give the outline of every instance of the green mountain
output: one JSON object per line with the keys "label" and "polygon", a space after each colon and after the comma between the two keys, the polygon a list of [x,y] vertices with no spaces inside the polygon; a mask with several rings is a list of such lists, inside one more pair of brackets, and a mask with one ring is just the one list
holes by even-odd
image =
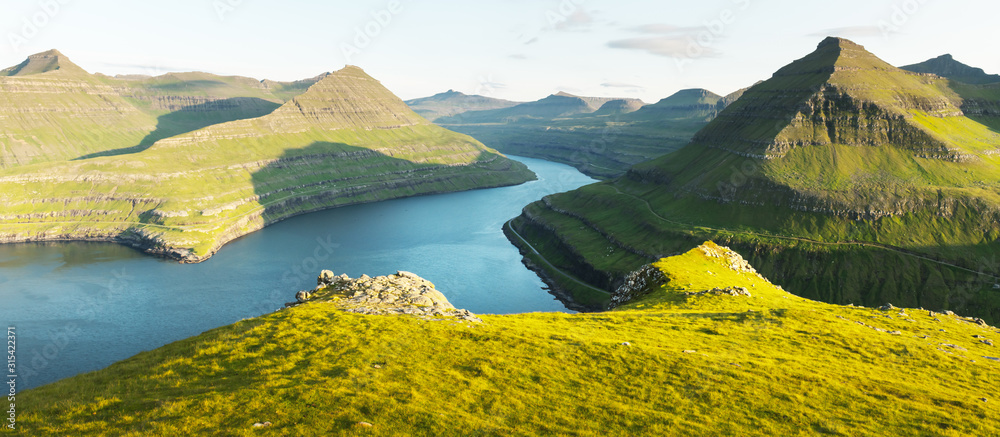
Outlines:
{"label": "green mountain", "polygon": [[617,99],[615,100],[611,100],[601,105],[599,109],[593,113],[593,116],[610,116],[626,114],[634,112],[646,105],[641,101],[633,99]]}
{"label": "green mountain", "polygon": [[[675,153],[635,166],[622,178],[545,199],[528,207],[512,226],[557,267],[600,289],[612,289],[634,268],[707,239],[724,241],[745,255],[769,277],[810,298],[830,302],[872,305],[890,302],[939,310],[948,309],[1000,321],[1000,293],[993,285],[1000,282],[1000,195],[1000,118],[998,89],[952,82],[895,68],[848,40],[828,38],[813,53],[777,71],[771,79],[755,85],[695,135],[690,144]],[[582,295],[594,294],[571,282],[567,286]]]}
{"label": "green mountain", "polygon": [[905,70],[920,73],[933,74],[950,79],[970,84],[981,84],[996,83],[1000,82],[1000,75],[995,74],[989,75],[982,69],[969,66],[956,60],[950,54],[946,54],[939,57],[921,63],[899,67]]}
{"label": "green mountain", "polygon": [[418,114],[433,122],[441,118],[457,116],[470,111],[479,111],[508,108],[520,103],[476,95],[468,95],[453,90],[449,91],[425,98],[411,100],[404,102]]}
{"label": "green mountain", "polygon": [[99,74],[91,75],[71,62],[65,55],[54,50],[30,56],[23,64],[0,71],[0,169],[29,164],[138,152],[161,139],[193,131],[214,124],[266,115],[319,79],[291,83],[263,81],[242,77],[225,77],[204,73],[172,73],[154,78],[141,76],[115,78]]}
{"label": "green mountain", "polygon": [[[350,281],[326,275],[307,303],[217,329],[140,354],[99,371],[84,374],[17,394],[17,425],[29,435],[404,435],[408,436],[609,435],[914,435],[997,435],[1000,431],[1000,410],[994,407],[1000,364],[994,344],[1000,331],[972,319],[914,309],[842,307],[805,300],[774,286],[734,253],[709,242],[680,256],[660,260],[630,276],[631,282],[616,293],[617,310],[596,314],[558,314],[482,315],[482,323],[447,308],[432,316],[358,314],[387,312],[364,302],[396,292],[410,274]],[[428,306],[403,307],[392,312],[426,313]],[[416,299],[442,299],[438,293],[426,291]]]}
{"label": "green mountain", "polygon": [[8,77],[17,76],[22,77],[57,71],[63,74],[67,74],[86,75],[87,73],[81,68],[70,61],[67,57],[55,49],[29,56],[25,61],[16,66],[0,70],[0,77]]}
{"label": "green mountain", "polygon": [[511,107],[490,110],[474,111],[469,111],[450,117],[438,118],[436,122],[443,125],[478,123],[515,123],[521,121],[543,120],[548,121],[584,114],[592,114],[598,112],[602,106],[612,101],[623,100],[629,105],[642,105],[642,102],[636,99],[625,99],[575,96],[564,92],[560,92],[535,102],[522,103]]}
{"label": "green mountain", "polygon": [[498,110],[468,112],[452,117],[440,118],[435,122],[450,129],[468,134],[505,153],[545,159],[570,164],[590,176],[603,179],[620,176],[632,165],[655,158],[682,147],[723,108],[730,102],[706,90],[683,90],[653,105],[647,105],[636,99],[597,98],[576,96],[564,93],[555,94],[538,101]]}
{"label": "green mountain", "polygon": [[[353,66],[321,78],[304,92],[275,109],[259,104],[263,116],[213,124],[161,139],[147,147],[122,151],[109,155],[22,165],[0,171],[0,242],[68,240],[114,241],[187,262],[204,261],[229,241],[291,216],[337,206],[424,194],[517,184],[534,178],[525,166],[506,158],[469,137],[437,127],[416,114],[377,81]],[[241,86],[266,94],[277,85],[194,73],[142,79],[138,87],[120,79],[132,102],[151,111],[171,111],[175,104],[186,111],[192,101],[210,113],[218,107],[236,113],[247,109],[245,100],[207,100],[206,96],[237,95]],[[174,126],[213,118],[195,109],[178,115],[172,112]],[[285,84],[286,90],[302,85]],[[120,126],[104,126],[106,132]]]}

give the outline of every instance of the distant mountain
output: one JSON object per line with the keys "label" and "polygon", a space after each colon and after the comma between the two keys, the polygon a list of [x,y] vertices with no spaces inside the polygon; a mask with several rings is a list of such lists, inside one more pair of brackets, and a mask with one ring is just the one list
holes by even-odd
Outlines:
{"label": "distant mountain", "polygon": [[446,117],[451,117],[468,112],[508,108],[520,104],[515,102],[476,95],[468,95],[452,90],[429,97],[406,101],[407,105],[417,113],[431,121]]}
{"label": "distant mountain", "polygon": [[1000,75],[994,74],[987,74],[983,69],[972,67],[955,60],[951,54],[946,54],[939,57],[921,63],[899,67],[902,69],[919,73],[929,73],[970,84],[981,84],[996,83],[1000,82]]}
{"label": "distant mountain", "polygon": [[[417,115],[380,83],[356,67],[350,67],[322,77],[301,94],[254,117],[213,123],[157,140],[147,147],[67,160],[67,154],[51,155],[49,160],[0,170],[0,242],[63,240],[114,241],[187,262],[202,262],[231,240],[297,214],[338,206],[424,194],[517,184],[535,177],[523,164],[512,161],[471,138],[434,125]],[[157,129],[173,129],[202,119],[217,120],[213,113],[237,110],[246,97],[231,97],[249,90],[264,96],[277,88],[292,89],[304,85],[261,82],[239,77],[219,77],[199,72],[129,80],[97,78],[103,88],[137,116],[164,111]],[[32,103],[55,107],[77,98],[79,83],[67,81],[39,81],[34,89],[48,93]],[[112,118],[89,126],[99,141],[102,132],[130,131]],[[62,136],[39,142],[40,150],[62,150]],[[10,96],[11,89],[22,82],[0,82],[0,99]],[[75,128],[64,119],[51,127]],[[147,127],[139,135],[150,135]]]}
{"label": "distant mountain", "polygon": [[595,116],[607,116],[628,114],[636,111],[645,106],[642,101],[631,99],[615,99],[603,104],[597,111],[592,114]]}
{"label": "distant mountain", "polygon": [[814,52],[777,71],[769,80],[756,84],[697,133],[682,150],[633,167],[624,177],[548,198],[527,208],[514,227],[537,246],[560,252],[549,259],[563,260],[558,266],[604,289],[612,289],[634,268],[707,239],[721,240],[739,250],[767,275],[806,296],[831,302],[871,305],[889,303],[954,310],[1000,321],[1000,294],[993,290],[1000,268],[985,261],[1000,256],[1000,100],[1000,87],[951,82],[895,68],[847,39],[828,38]]}
{"label": "distant mountain", "polygon": [[436,122],[451,129],[468,134],[505,153],[547,159],[572,165],[588,175],[599,178],[613,178],[621,175],[632,165],[661,156],[685,145],[698,130],[702,128],[742,92],[738,92],[727,99],[705,90],[694,89],[681,91],[651,106],[637,99],[594,97],[583,97],[561,92],[537,101],[497,110],[467,112],[458,116],[440,118]]}
{"label": "distant mountain", "polygon": [[719,107],[723,97],[704,89],[689,89],[680,91],[654,104],[645,106],[639,109],[630,117],[639,120],[668,120],[681,118],[685,119],[693,117],[705,118],[706,123],[715,117],[724,107]]}
{"label": "distant mountain", "polygon": [[55,49],[32,55],[19,65],[0,70],[0,77],[24,76],[28,76],[57,71],[63,74],[80,74],[87,75],[86,71],[70,61],[67,57]]}
{"label": "distant mountain", "polygon": [[643,104],[640,100],[632,99],[589,97],[583,97],[561,92],[534,102],[522,103],[514,106],[492,110],[470,111],[451,117],[442,117],[435,121],[444,125],[462,124],[503,123],[529,122],[540,120],[549,121],[584,114],[594,114],[605,104],[612,101],[620,100],[625,102],[626,106],[639,106]]}

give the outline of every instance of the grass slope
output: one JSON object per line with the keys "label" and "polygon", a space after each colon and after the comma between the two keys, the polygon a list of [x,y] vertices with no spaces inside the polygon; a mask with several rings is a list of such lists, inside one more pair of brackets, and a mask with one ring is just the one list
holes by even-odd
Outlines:
{"label": "grass slope", "polygon": [[[261,117],[216,124],[161,140],[139,152],[71,161],[20,166],[0,174],[0,241],[85,240],[112,240],[189,262],[206,260],[226,242],[293,215],[336,206],[415,195],[516,184],[534,177],[526,167],[508,159],[468,137],[437,127],[415,114],[381,84],[353,66],[324,77],[299,96]],[[182,88],[189,93],[191,79],[154,78],[164,88]],[[148,100],[158,105],[172,100]]]}
{"label": "grass slope", "polygon": [[622,178],[550,198],[528,208],[514,226],[551,246],[575,254],[560,266],[602,287],[613,287],[625,273],[650,260],[679,251],[704,238],[725,241],[750,257],[768,276],[813,298],[840,303],[881,304],[887,302],[957,311],[1000,321],[1000,293],[992,288],[1000,275],[1000,196],[999,132],[991,123],[989,105],[979,105],[984,116],[965,116],[972,96],[988,102],[994,90],[897,70],[848,40],[828,39],[812,54],[781,69],[772,78],[753,87],[704,128],[683,149],[653,161],[636,165]]}
{"label": "grass slope", "polygon": [[161,139],[193,131],[214,124],[266,115],[294,96],[300,94],[320,78],[290,83],[263,81],[242,77],[225,77],[204,73],[171,73],[156,77],[135,76],[114,78],[100,74],[92,75],[75,65],[63,53],[54,50],[29,56],[25,63],[0,71],[0,163],[0,170],[22,165],[131,153],[142,151]]}
{"label": "grass slope", "polygon": [[[536,314],[482,316],[483,324],[430,321],[404,316],[365,316],[341,312],[332,304],[311,303],[227,326],[132,357],[106,368],[25,392],[18,396],[19,425],[22,435],[565,435],[595,436],[616,435],[995,435],[1000,432],[1000,413],[993,406],[1000,362],[988,358],[999,354],[974,336],[995,339],[999,331],[959,317],[918,310],[880,310],[822,304],[790,295],[756,274],[732,270],[713,243],[654,264],[666,280],[650,284],[645,297],[613,311],[596,314]],[[683,293],[733,286],[749,288],[753,297],[688,296]],[[271,421],[271,428],[252,429],[253,423]]]}

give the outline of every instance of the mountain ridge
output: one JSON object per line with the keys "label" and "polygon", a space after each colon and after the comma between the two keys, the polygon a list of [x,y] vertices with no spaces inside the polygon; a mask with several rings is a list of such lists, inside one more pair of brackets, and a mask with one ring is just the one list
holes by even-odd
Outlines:
{"label": "mountain ridge", "polygon": [[1000,82],[1000,75],[996,74],[987,74],[983,69],[967,65],[958,61],[950,54],[946,54],[920,63],[899,67],[902,69],[918,73],[932,74],[970,84],[987,84]]}
{"label": "mountain ridge", "polygon": [[[281,105],[268,100],[259,113],[213,123],[192,124],[189,120],[204,120],[206,113],[182,111],[179,132],[164,134],[146,147],[110,151],[69,161],[59,159],[16,166],[0,172],[0,242],[85,240],[116,242],[184,262],[204,262],[230,241],[292,216],[345,205],[419,195],[520,184],[535,177],[525,165],[511,160],[471,138],[431,124],[411,110],[379,82],[356,67],[349,67],[325,76]],[[149,78],[154,85],[129,98],[132,103],[165,107],[180,102],[203,102],[210,106],[242,105],[245,98],[205,101],[204,89],[239,91],[241,79],[214,77],[210,82]],[[131,82],[115,81],[126,90],[136,90]],[[264,92],[257,82],[253,92]],[[290,85],[302,88],[309,81]]]}
{"label": "mountain ridge", "polygon": [[879,300],[938,309],[958,310],[993,320],[1000,319],[1000,294],[993,291],[994,280],[1000,276],[997,267],[982,260],[1000,255],[1000,196],[996,195],[1000,173],[1000,134],[988,117],[968,117],[965,113],[972,90],[985,102],[1000,100],[987,89],[966,89],[938,78],[897,69],[850,41],[830,37],[819,44],[814,52],[779,69],[771,78],[752,87],[691,138],[689,145],[655,160],[635,165],[621,178],[551,197],[529,206],[513,224],[522,235],[534,235],[533,246],[554,247],[572,254],[560,267],[601,288],[614,287],[627,271],[652,259],[672,253],[696,240],[717,239],[743,253],[768,276],[799,289],[808,297],[829,302],[872,304]]}

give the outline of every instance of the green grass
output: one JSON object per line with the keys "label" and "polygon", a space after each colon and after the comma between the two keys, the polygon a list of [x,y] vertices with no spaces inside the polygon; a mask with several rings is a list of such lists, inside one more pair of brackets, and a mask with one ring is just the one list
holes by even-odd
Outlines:
{"label": "green grass", "polygon": [[[147,139],[137,147],[93,153],[85,159],[23,165],[0,172],[0,236],[9,241],[66,240],[110,240],[138,246],[145,250],[194,263],[209,258],[225,243],[274,222],[298,214],[338,206],[410,196],[518,184],[534,178],[526,166],[510,160],[469,137],[434,126],[408,109],[397,97],[359,69],[351,67],[328,76],[275,110],[267,99],[243,97],[245,112],[198,116],[171,114],[161,116],[156,131],[142,131]],[[245,78],[224,78],[196,73],[145,79],[170,94],[235,93]],[[162,110],[163,101],[139,96],[134,100],[150,102],[148,111]],[[217,124],[230,116],[244,118]]]}
{"label": "green grass", "polygon": [[537,231],[530,242],[556,242],[576,259],[563,264],[601,288],[610,288],[628,272],[656,258],[677,253],[695,242],[710,239],[729,243],[752,259],[772,278],[797,289],[807,297],[838,303],[894,303],[954,310],[1000,321],[1000,295],[991,288],[1000,278],[1000,224],[1000,136],[991,117],[966,117],[958,114],[968,98],[989,96],[989,90],[897,70],[849,41],[832,39],[821,44],[817,51],[779,70],[774,77],[753,87],[704,128],[683,149],[632,168],[626,176],[549,198],[526,208],[525,220],[533,219]]}
{"label": "green grass", "polygon": [[[698,250],[656,263],[669,281],[644,299],[614,311],[591,314],[531,314],[483,317],[485,324],[473,325],[390,316],[365,316],[343,313],[330,304],[314,303],[247,320],[141,354],[103,369],[25,392],[18,398],[20,432],[25,435],[757,435],[993,435],[1000,432],[1000,413],[992,406],[1000,363],[983,358],[998,353],[972,336],[996,337],[998,332],[955,316],[935,315],[920,310],[890,311],[828,305],[795,297],[753,274],[738,273]],[[754,297],[684,296],[683,292],[730,286],[746,286]],[[253,422],[272,421],[270,429],[253,430]],[[371,422],[372,428],[358,428],[357,422]]]}

